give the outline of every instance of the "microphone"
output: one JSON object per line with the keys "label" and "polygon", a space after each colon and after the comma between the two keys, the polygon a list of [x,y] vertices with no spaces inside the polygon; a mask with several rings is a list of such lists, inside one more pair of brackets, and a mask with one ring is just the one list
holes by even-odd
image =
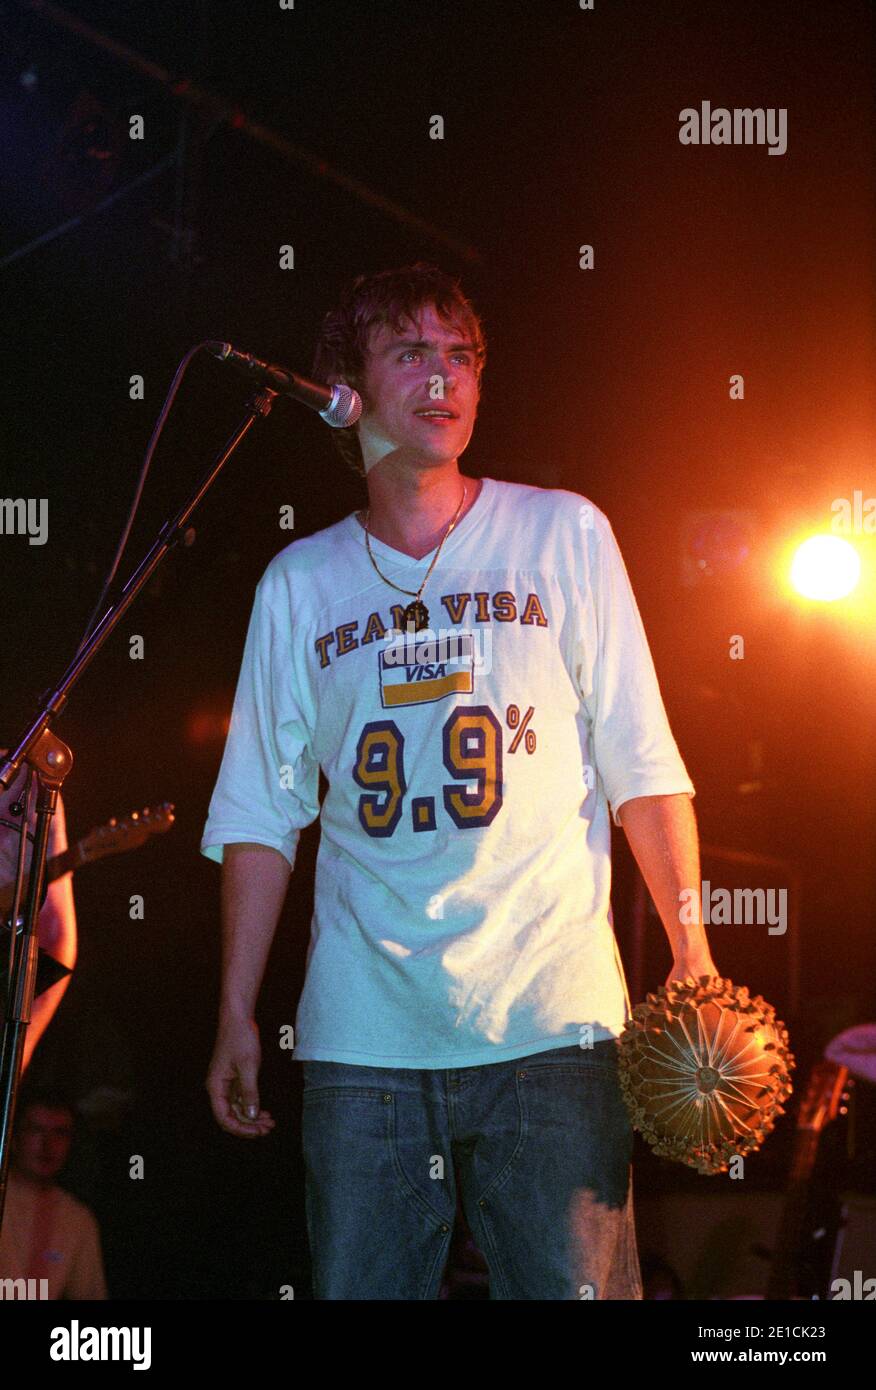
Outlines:
{"label": "microphone", "polygon": [[314,383],[285,368],[264,362],[250,354],[239,351],[229,343],[209,341],[204,344],[209,352],[244,373],[258,384],[265,386],[281,395],[286,395],[316,410],[329,426],[336,428],[346,428],[356,423],[362,412],[362,401],[357,392],[347,385],[341,383],[329,386]]}

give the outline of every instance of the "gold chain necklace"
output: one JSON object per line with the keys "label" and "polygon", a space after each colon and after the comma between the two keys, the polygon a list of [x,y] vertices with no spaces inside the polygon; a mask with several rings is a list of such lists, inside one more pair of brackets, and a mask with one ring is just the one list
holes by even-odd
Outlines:
{"label": "gold chain necklace", "polygon": [[414,601],[405,607],[403,614],[406,629],[409,633],[428,628],[429,622],[429,612],[427,607],[421,600],[421,595],[428,579],[436,563],[443,545],[455,526],[466,499],[467,489],[463,482],[463,497],[441,541],[417,592],[402,588],[386,578],[377,565],[371,550],[368,527],[370,516],[370,506],[367,512],[364,526],[366,538],[366,547],[373,566],[380,577],[388,584],[404,594],[413,595]]}

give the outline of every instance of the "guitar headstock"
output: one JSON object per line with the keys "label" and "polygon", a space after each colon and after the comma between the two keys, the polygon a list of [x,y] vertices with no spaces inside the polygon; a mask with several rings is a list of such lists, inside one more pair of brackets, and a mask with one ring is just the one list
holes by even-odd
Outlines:
{"label": "guitar headstock", "polygon": [[849,1097],[848,1088],[855,1084],[849,1077],[848,1068],[823,1059],[813,1067],[805,1094],[801,1104],[796,1128],[819,1132],[839,1114],[844,1113],[844,1106]]}
{"label": "guitar headstock", "polygon": [[107,823],[92,831],[79,843],[78,848],[82,862],[90,862],[109,854],[123,852],[137,848],[153,835],[168,831],[175,819],[173,803],[164,802],[153,808],[147,807],[139,812],[135,811],[121,821],[113,817]]}

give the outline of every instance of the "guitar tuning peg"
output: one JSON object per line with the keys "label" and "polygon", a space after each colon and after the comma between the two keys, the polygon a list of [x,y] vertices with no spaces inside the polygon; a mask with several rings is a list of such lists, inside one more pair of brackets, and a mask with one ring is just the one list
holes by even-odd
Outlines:
{"label": "guitar tuning peg", "polygon": [[144,808],[142,815],[144,819],[150,818],[151,814],[150,808],[148,806]]}
{"label": "guitar tuning peg", "polygon": [[140,819],[139,812],[135,811],[131,813],[130,819],[133,821],[137,821]]}
{"label": "guitar tuning peg", "polygon": [[108,823],[109,827],[115,828],[117,824],[117,820],[115,817],[111,817]]}

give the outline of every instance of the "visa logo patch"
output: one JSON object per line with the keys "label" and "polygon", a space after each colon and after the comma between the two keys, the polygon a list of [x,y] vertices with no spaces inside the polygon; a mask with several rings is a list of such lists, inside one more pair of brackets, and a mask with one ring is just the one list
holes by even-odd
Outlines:
{"label": "visa logo patch", "polygon": [[455,633],[439,637],[426,637],[422,634],[403,635],[379,653],[379,671],[381,702],[384,708],[433,702],[454,694],[474,692],[474,635],[470,633]]}

